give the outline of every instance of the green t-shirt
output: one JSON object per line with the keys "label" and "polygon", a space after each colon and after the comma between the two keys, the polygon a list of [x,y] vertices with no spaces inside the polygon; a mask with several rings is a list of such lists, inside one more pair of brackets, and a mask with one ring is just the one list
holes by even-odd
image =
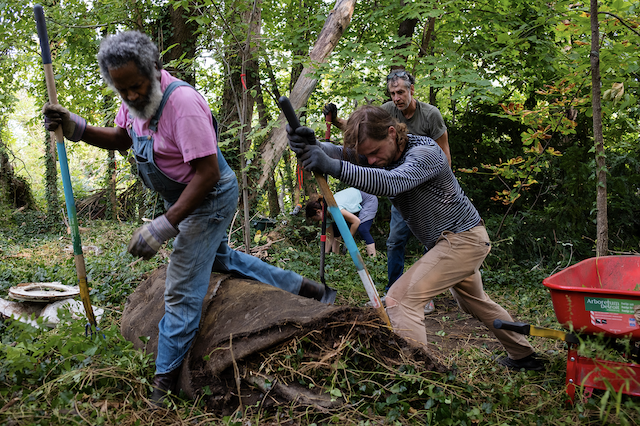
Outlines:
{"label": "green t-shirt", "polygon": [[386,111],[392,115],[398,122],[407,124],[407,133],[422,136],[426,136],[435,140],[441,137],[447,129],[440,111],[435,107],[429,104],[416,100],[416,110],[411,118],[407,120],[399,109],[395,105],[392,101],[387,102],[381,106]]}
{"label": "green t-shirt", "polygon": [[[362,200],[361,192],[355,188],[351,187],[335,193],[334,196],[336,203],[340,210],[344,209],[350,213],[357,214],[362,208],[361,204]],[[330,221],[328,222],[333,222],[333,218],[331,216],[329,217]]]}

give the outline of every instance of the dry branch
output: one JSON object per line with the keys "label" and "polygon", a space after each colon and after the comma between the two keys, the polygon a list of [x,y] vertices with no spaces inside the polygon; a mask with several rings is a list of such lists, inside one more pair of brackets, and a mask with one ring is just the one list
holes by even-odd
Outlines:
{"label": "dry branch", "polygon": [[[355,6],[356,0],[338,0],[334,8],[330,13],[320,34],[310,54],[311,64],[304,68],[290,95],[291,103],[296,110],[305,104],[316,85],[317,79],[308,77],[316,71],[316,64],[325,62],[328,56],[334,49],[351,19]],[[257,183],[259,187],[263,186],[287,145],[286,131],[285,127],[286,121],[282,113],[279,118],[279,124],[274,130],[270,143],[263,146],[261,155],[263,162],[261,175]]]}

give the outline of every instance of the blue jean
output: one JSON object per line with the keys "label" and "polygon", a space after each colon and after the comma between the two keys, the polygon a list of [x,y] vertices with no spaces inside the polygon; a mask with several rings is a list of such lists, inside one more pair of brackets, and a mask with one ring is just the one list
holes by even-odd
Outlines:
{"label": "blue jean", "polygon": [[390,232],[386,243],[387,247],[388,275],[388,283],[384,291],[389,289],[394,282],[403,274],[404,268],[404,262],[405,250],[408,240],[412,233],[398,210],[392,204],[391,211]]}
{"label": "blue jean", "polygon": [[254,256],[231,249],[227,244],[226,237],[218,249],[213,266],[213,272],[232,273],[243,278],[251,279],[266,283],[294,294],[298,294],[301,286],[302,276],[292,271],[282,269],[266,263]]}
{"label": "blue jean", "polygon": [[373,219],[369,220],[361,223],[358,228],[358,232],[360,236],[365,242],[367,244],[372,244],[375,242],[370,232],[373,223]]}
{"label": "blue jean", "polygon": [[267,264],[252,256],[232,250],[227,244],[227,231],[237,206],[238,194],[238,185],[234,174],[233,178],[220,182],[197,209],[178,225],[180,232],[174,242],[166,277],[165,300],[165,313],[159,324],[158,351],[156,361],[156,374],[164,374],[174,370],[180,366],[198,329],[204,298],[207,292],[211,273],[214,268],[219,271],[240,273],[244,277],[255,279],[296,294],[298,294],[302,280],[300,275]]}

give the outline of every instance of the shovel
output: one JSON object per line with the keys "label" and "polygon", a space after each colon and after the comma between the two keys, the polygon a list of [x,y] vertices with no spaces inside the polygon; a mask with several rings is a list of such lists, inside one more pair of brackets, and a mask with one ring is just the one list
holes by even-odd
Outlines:
{"label": "shovel", "polygon": [[[325,269],[325,259],[326,237],[326,232],[327,220],[326,215],[327,211],[327,207],[325,199],[323,198],[321,203],[322,207],[321,241],[320,248],[321,252],[320,257],[320,277],[322,284],[326,285],[324,273]],[[331,116],[330,112],[325,116],[327,128],[325,135],[325,140],[330,143]]]}
{"label": "shovel", "polygon": [[[321,173],[314,172],[315,178],[320,188],[322,194],[327,203],[328,207],[341,234],[357,269],[358,273],[373,307],[381,318],[390,329],[391,325],[388,315],[387,315],[371,277],[360,254],[354,239],[349,230],[349,228],[337,204],[325,178]],[[280,107],[290,126],[293,130],[297,129],[300,125],[299,121],[291,104],[287,97],[283,96],[279,100]]]}
{"label": "shovel", "polygon": [[327,221],[326,217],[327,207],[326,202],[323,197],[321,202],[322,208],[322,216],[321,235],[320,252],[321,250],[320,259],[320,278],[322,283],[326,286],[325,277],[325,259],[326,237],[326,233]]}
{"label": "shovel", "polygon": [[[90,299],[89,291],[86,278],[86,271],[79,231],[76,209],[70,177],[67,157],[63,134],[61,125],[55,131],[56,143],[65,198],[75,257],[75,263],[81,299],[86,313],[87,318],[91,326],[96,327],[96,323]],[[50,104],[58,104],[47,30],[42,5],[34,5],[34,11],[38,34],[40,41],[41,53],[45,74],[46,85]]]}

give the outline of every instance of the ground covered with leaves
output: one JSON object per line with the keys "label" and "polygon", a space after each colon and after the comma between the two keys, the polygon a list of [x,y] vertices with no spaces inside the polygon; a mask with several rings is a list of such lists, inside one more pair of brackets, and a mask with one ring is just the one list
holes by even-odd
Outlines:
{"label": "ground covered with leaves", "polygon": [[[127,296],[157,267],[167,262],[169,246],[150,261],[137,261],[126,252],[126,244],[136,225],[98,221],[80,223],[87,230],[81,234],[93,304],[105,310],[99,330],[87,335],[84,321],[65,321],[54,329],[36,328],[5,318],[0,323],[0,425],[68,425],[79,424],[132,425],[218,424],[223,425],[368,425],[379,424],[402,425],[567,425],[640,424],[640,398],[600,390],[586,396],[581,389],[573,404],[565,404],[566,345],[556,340],[529,337],[533,347],[549,361],[544,372],[514,372],[497,365],[492,358],[504,353],[499,343],[482,324],[460,310],[448,292],[435,299],[436,310],[425,318],[431,357],[444,367],[439,371],[400,352],[385,356],[359,333],[342,330],[337,344],[323,345],[322,332],[310,333],[252,359],[252,370],[261,372],[263,380],[254,384],[263,387],[262,397],[250,404],[229,405],[225,413],[209,410],[205,398],[191,401],[178,394],[167,408],[153,409],[148,400],[154,359],[137,350],[120,335],[120,319]],[[7,211],[0,233],[0,297],[7,298],[7,289],[20,283],[61,281],[72,286],[76,281],[70,237],[64,230],[50,225],[38,215]],[[541,266],[512,264],[492,268],[489,262],[483,271],[486,291],[518,320],[559,330],[548,293],[541,280],[553,272]],[[305,229],[284,224],[269,236],[254,238],[266,260],[314,279],[319,279],[319,259],[317,241],[301,236]],[[368,299],[349,256],[331,255],[326,258],[325,280],[339,290],[336,304],[362,308]],[[273,398],[277,386],[284,383],[322,395],[325,404],[313,404],[301,399],[284,404]],[[383,253],[374,259],[366,259],[367,267],[381,292],[386,284],[386,259]]]}

